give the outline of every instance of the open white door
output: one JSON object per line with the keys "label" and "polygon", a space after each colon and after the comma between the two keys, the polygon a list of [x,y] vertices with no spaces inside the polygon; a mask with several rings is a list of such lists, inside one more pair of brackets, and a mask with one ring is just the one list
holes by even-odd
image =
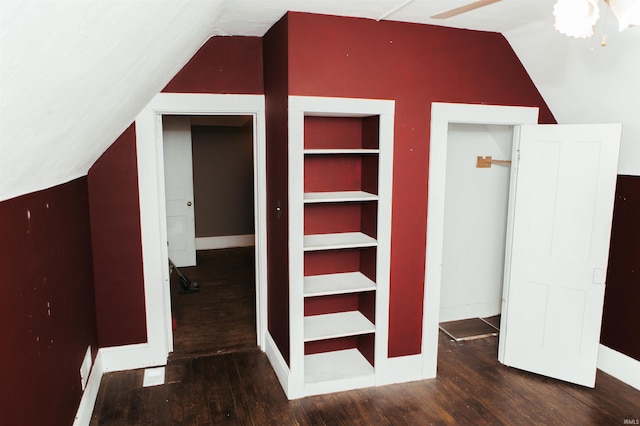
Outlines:
{"label": "open white door", "polygon": [[519,127],[519,140],[513,142],[519,145],[519,160],[513,163],[512,185],[516,185],[510,211],[499,358],[504,364],[539,374],[590,387],[594,387],[616,178],[621,124],[600,125],[527,125]]}
{"label": "open white door", "polygon": [[179,116],[163,116],[163,139],[166,207],[168,247],[169,258],[179,267],[196,265],[195,234],[195,225],[193,199],[193,174],[190,118]]}

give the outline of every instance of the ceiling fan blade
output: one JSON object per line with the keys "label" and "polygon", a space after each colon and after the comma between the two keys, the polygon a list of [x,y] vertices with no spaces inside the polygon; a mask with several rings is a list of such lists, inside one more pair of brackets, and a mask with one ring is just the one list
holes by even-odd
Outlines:
{"label": "ceiling fan blade", "polygon": [[430,16],[430,18],[435,19],[445,19],[464,13],[495,3],[502,0],[477,0],[477,1],[437,14]]}

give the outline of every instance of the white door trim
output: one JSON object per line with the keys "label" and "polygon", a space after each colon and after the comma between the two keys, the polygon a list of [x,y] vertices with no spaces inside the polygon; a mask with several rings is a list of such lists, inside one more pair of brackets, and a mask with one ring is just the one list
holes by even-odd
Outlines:
{"label": "white door trim", "polygon": [[438,329],[440,302],[440,292],[442,271],[444,214],[445,210],[445,189],[447,154],[448,126],[452,123],[509,125],[536,124],[538,120],[538,107],[528,107],[441,103],[432,103],[429,167],[426,249],[422,341],[423,375],[426,379],[436,377],[438,342]]}
{"label": "white door trim", "polygon": [[165,202],[162,130],[161,118],[163,114],[186,115],[252,115],[254,124],[254,192],[256,248],[256,320],[257,342],[264,352],[264,339],[267,323],[266,223],[266,203],[265,100],[263,95],[184,94],[169,93],[158,93],[136,118],[136,138],[139,193],[147,335],[149,350],[149,366],[166,364],[168,354],[173,350],[173,339],[171,321]]}

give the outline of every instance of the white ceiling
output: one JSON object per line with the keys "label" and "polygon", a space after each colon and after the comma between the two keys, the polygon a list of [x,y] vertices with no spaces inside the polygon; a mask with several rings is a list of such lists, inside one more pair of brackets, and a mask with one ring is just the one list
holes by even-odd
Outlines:
{"label": "white ceiling", "polygon": [[[16,0],[0,0],[0,200],[50,187],[84,175],[95,161],[133,120],[146,103],[168,82],[211,35],[240,35],[261,36],[288,10],[378,19],[403,4],[406,0],[155,0],[140,1],[120,0]],[[601,0],[602,16],[596,27],[596,38],[585,40],[571,39],[554,31],[551,13],[555,0],[507,0],[446,20],[433,20],[428,16],[465,4],[468,0],[414,0],[385,19],[501,32],[510,43],[560,123],[623,122],[623,140],[619,173],[640,175],[640,26],[618,33],[616,19],[611,13],[606,20],[606,7]],[[599,47],[599,38],[606,29],[609,37],[608,47]]]}

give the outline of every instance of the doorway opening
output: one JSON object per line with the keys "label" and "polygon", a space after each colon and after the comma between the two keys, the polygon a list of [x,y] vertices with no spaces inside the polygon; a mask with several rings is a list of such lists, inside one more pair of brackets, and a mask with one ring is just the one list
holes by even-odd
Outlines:
{"label": "doorway opening", "polygon": [[[170,268],[171,308],[173,335],[173,357],[200,355],[256,348],[255,263],[256,252],[255,245],[254,130],[253,115],[208,115],[204,116],[162,115],[163,131],[164,175],[167,225],[168,255],[175,268]],[[187,290],[184,285],[185,277],[192,287]]]}
{"label": "doorway opening", "polygon": [[199,94],[159,93],[138,115],[135,122],[140,204],[140,224],[141,228],[147,335],[147,343],[131,348],[136,358],[129,363],[138,367],[166,364],[168,356],[173,350],[173,337],[167,240],[167,224],[163,157],[162,120],[163,115],[251,115],[253,122],[254,133],[253,148],[254,159],[255,219],[255,295],[257,344],[263,350],[267,323],[266,272],[266,205],[265,100],[263,95]]}
{"label": "doorway opening", "polygon": [[442,270],[439,318],[439,328],[453,340],[459,341],[498,336],[499,332],[504,273],[506,237],[509,201],[510,170],[513,142],[513,126],[484,124],[449,123],[448,128],[445,189]]}
{"label": "doorway opening", "polygon": [[[449,319],[462,318],[478,314],[487,318],[501,312],[502,300],[502,279],[487,286],[492,291],[478,292],[482,297],[472,299],[473,291],[467,296],[463,287],[448,286],[442,281],[456,276],[450,272],[460,268],[459,259],[449,256],[445,263],[445,251],[465,250],[468,241],[472,241],[476,251],[485,255],[490,251],[478,237],[487,230],[477,230],[472,221],[463,223],[460,217],[472,217],[480,207],[471,204],[460,210],[466,201],[464,192],[448,194],[448,183],[456,186],[455,181],[462,180],[454,168],[448,168],[449,146],[451,142],[451,154],[456,157],[458,148],[462,152],[473,147],[473,159],[463,167],[470,173],[499,172],[490,174],[484,173],[482,177],[489,180],[498,176],[502,170],[492,165],[491,169],[476,169],[477,156],[491,156],[496,159],[503,159],[503,151],[508,152],[509,146],[504,142],[513,131],[514,126],[525,124],[536,124],[538,119],[538,108],[488,105],[433,103],[431,111],[431,132],[430,145],[427,224],[422,346],[423,375],[426,379],[436,377],[440,322]],[[481,130],[480,140],[484,140],[482,151],[477,151],[471,142],[454,144],[459,139],[465,140],[468,133]],[[502,258],[497,252],[486,278],[497,273],[501,276],[504,259],[504,242],[502,242]],[[475,203],[485,205],[482,194],[473,193]],[[449,226],[448,238],[456,237],[445,244],[445,226]],[[486,197],[504,197],[503,192],[497,192]],[[474,251],[468,251],[464,256],[474,258]],[[497,244],[500,238],[494,236],[492,244]],[[464,233],[455,226],[466,226]],[[509,188],[509,180],[500,185]],[[447,212],[447,198],[452,211]],[[453,160],[460,168],[464,163]],[[473,270],[469,270],[473,284]],[[465,186],[459,181],[457,186]],[[506,217],[507,208],[502,213]],[[502,223],[505,230],[509,228]]]}

